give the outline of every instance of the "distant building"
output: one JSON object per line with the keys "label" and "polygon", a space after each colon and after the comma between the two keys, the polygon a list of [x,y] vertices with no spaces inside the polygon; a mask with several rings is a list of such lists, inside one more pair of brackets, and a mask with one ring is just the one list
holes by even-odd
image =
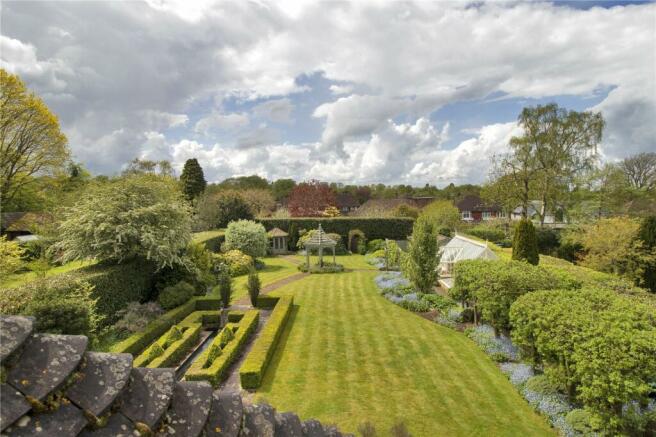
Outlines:
{"label": "distant building", "polygon": [[383,216],[390,213],[400,206],[404,205],[419,209],[423,208],[434,201],[439,200],[435,197],[399,197],[401,198],[381,199],[370,199],[359,207],[352,215],[363,216],[361,217],[372,216]]}
{"label": "distant building", "polygon": [[500,206],[484,202],[479,196],[472,195],[467,195],[455,205],[459,209],[462,220],[468,222],[477,222],[495,219],[500,219],[507,218],[507,216]]}
{"label": "distant building", "polygon": [[335,196],[336,206],[339,210],[342,215],[347,215],[352,212],[358,209],[360,205],[356,197],[348,193],[340,193]]}
{"label": "distant building", "polygon": [[276,227],[268,232],[267,234],[270,240],[270,245],[271,253],[276,254],[284,254],[288,252],[288,238],[289,234],[282,230]]}
{"label": "distant building", "polygon": [[[546,211],[544,218],[544,224],[551,227],[565,226],[568,222],[562,208],[557,208],[553,211]],[[526,216],[535,222],[540,222],[540,212],[542,209],[542,202],[538,200],[534,200],[529,202]],[[523,217],[522,213],[524,209],[522,206],[519,206],[511,212],[511,219],[515,221],[519,220]]]}
{"label": "distant building", "polygon": [[9,241],[21,236],[33,235],[35,231],[36,227],[46,224],[51,220],[51,216],[49,214],[37,212],[10,212],[0,214],[0,235],[5,235]]}

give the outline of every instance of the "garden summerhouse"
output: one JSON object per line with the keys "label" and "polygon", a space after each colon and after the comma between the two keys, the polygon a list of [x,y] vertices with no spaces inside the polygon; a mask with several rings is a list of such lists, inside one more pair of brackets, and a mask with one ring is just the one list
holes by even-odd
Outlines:
{"label": "garden summerhouse", "polygon": [[270,239],[271,245],[270,247],[273,254],[282,254],[287,253],[288,245],[288,233],[276,227],[267,233]]}
{"label": "garden summerhouse", "polygon": [[487,242],[482,242],[459,235],[457,233],[447,244],[440,248],[439,254],[440,258],[438,269],[440,277],[439,283],[446,289],[453,287],[453,268],[456,262],[463,260],[481,259],[494,260],[498,259],[497,255],[489,248]]}

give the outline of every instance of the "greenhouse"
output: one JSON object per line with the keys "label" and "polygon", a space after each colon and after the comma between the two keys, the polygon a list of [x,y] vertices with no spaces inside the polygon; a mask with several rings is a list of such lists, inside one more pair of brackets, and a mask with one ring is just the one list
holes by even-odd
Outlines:
{"label": "greenhouse", "polygon": [[456,234],[446,245],[441,248],[439,253],[440,259],[438,267],[440,278],[439,282],[446,289],[453,287],[453,268],[456,262],[463,260],[481,259],[494,260],[499,259],[496,255],[488,246],[487,242],[481,242],[463,236]]}

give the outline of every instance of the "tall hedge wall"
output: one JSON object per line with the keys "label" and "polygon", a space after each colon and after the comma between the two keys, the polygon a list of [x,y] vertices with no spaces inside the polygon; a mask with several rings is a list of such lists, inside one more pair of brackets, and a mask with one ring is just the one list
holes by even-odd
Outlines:
{"label": "tall hedge wall", "polygon": [[272,218],[264,218],[258,219],[265,227],[267,231],[277,227],[289,233],[290,224],[294,223],[297,229],[316,229],[320,223],[324,231],[328,233],[336,233],[342,235],[343,241],[347,241],[349,232],[354,229],[358,229],[364,232],[368,240],[390,238],[388,239],[402,240],[411,235],[414,222],[413,218],[374,218],[352,217],[337,217],[333,218],[286,218],[282,219]]}

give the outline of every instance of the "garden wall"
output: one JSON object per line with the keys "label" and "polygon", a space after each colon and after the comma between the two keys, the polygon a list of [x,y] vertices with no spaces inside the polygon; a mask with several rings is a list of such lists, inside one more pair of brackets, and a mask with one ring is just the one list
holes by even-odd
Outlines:
{"label": "garden wall", "polygon": [[363,231],[368,240],[375,239],[382,239],[387,238],[397,240],[405,240],[412,232],[412,228],[415,220],[411,218],[372,218],[350,217],[320,218],[314,217],[304,218],[286,218],[282,219],[272,218],[262,218],[257,220],[265,226],[267,231],[277,227],[288,233],[291,223],[296,223],[296,230],[305,229],[307,230],[316,229],[320,223],[323,229],[326,233],[335,233],[340,234],[345,242],[348,240],[349,231],[356,229]]}

